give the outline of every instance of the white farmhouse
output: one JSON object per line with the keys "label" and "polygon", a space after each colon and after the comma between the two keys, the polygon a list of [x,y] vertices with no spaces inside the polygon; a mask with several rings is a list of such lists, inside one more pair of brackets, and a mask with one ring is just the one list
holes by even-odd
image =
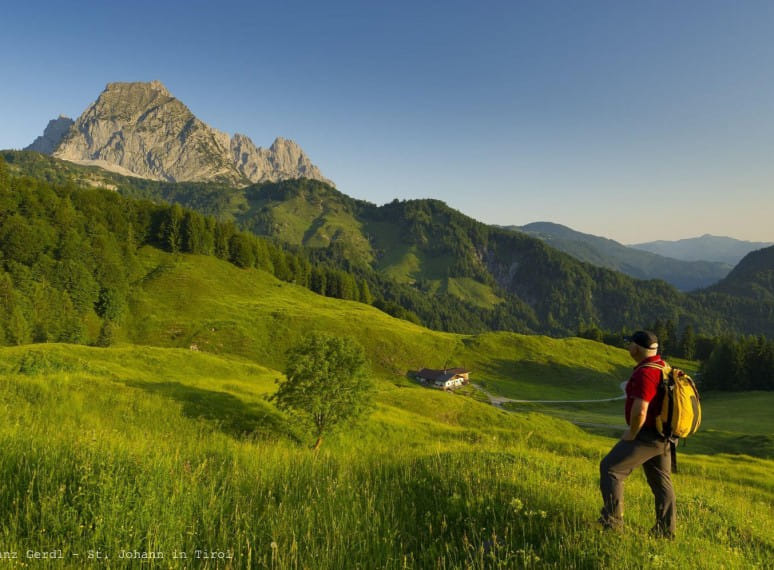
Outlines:
{"label": "white farmhouse", "polygon": [[451,390],[469,383],[469,371],[463,368],[455,368],[440,370],[428,369],[424,368],[417,373],[417,379],[424,384],[430,385],[443,390]]}

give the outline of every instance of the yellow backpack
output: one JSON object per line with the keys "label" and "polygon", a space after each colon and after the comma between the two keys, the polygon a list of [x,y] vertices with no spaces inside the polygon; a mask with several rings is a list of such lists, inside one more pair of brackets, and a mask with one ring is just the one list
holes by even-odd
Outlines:
{"label": "yellow backpack", "polygon": [[661,388],[664,392],[662,407],[659,415],[656,419],[656,427],[661,434],[668,438],[685,438],[695,433],[699,428],[701,421],[701,414],[700,397],[694,381],[683,371],[672,367],[666,362],[664,367],[649,362],[644,367],[658,368],[662,373]]}

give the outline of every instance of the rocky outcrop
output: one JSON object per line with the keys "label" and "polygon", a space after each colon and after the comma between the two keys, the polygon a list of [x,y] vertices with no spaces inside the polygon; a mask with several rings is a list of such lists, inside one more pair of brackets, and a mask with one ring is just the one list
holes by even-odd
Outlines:
{"label": "rocky outcrop", "polygon": [[[218,181],[241,187],[252,182],[275,181],[296,178],[312,178],[329,182],[295,142],[279,138],[267,149],[257,148],[247,136],[237,134],[232,138],[202,122],[158,81],[147,83],[110,83],[96,101],[74,122],[67,126],[60,120],[50,122],[46,133],[28,148],[49,154],[61,159],[83,164],[96,164],[108,169],[150,179],[172,181]],[[59,130],[65,130],[63,137]]]}
{"label": "rocky outcrop", "polygon": [[36,151],[45,154],[52,154],[74,123],[71,118],[60,115],[57,119],[52,119],[46,127],[42,136],[37,137],[34,142],[23,150]]}
{"label": "rocky outcrop", "polygon": [[300,147],[293,141],[278,137],[269,149],[257,147],[246,135],[235,134],[231,141],[231,152],[236,165],[240,172],[253,182],[273,181],[292,178],[307,178],[325,181],[333,186],[332,182],[324,178],[318,167],[313,164]]}

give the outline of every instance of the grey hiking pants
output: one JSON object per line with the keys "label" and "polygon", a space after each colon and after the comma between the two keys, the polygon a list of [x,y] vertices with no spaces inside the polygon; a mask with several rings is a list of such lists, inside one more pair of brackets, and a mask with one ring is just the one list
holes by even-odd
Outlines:
{"label": "grey hiking pants", "polygon": [[658,534],[674,536],[676,523],[675,496],[670,476],[671,470],[671,456],[669,442],[664,440],[653,428],[643,428],[634,441],[620,440],[600,463],[600,486],[603,502],[600,521],[607,526],[618,528],[623,525],[623,514],[624,500],[623,493],[624,481],[636,467],[642,465],[648,483],[655,497],[656,524],[652,530]]}

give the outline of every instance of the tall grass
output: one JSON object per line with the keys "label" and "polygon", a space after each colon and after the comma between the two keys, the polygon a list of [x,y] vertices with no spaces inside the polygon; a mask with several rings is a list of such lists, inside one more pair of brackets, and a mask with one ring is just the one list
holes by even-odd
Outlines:
{"label": "tall grass", "polygon": [[[0,350],[0,512],[0,552],[16,551],[32,567],[43,562],[25,559],[26,550],[63,551],[57,567],[82,568],[90,550],[111,558],[92,562],[114,568],[137,567],[139,561],[119,558],[121,551],[163,552],[166,558],[145,561],[147,568],[678,568],[765,568],[774,557],[772,461],[724,455],[685,457],[675,478],[678,497],[679,536],[675,542],[659,542],[645,536],[653,518],[651,494],[639,472],[627,484],[627,531],[622,535],[602,533],[592,525],[599,507],[597,464],[614,441],[587,434],[568,423],[539,414],[508,414],[465,397],[383,382],[374,414],[357,429],[330,439],[318,455],[311,452],[300,434],[263,400],[278,373],[242,360],[171,349],[125,347],[103,350],[82,347],[48,346]],[[232,558],[195,558],[197,550],[224,553]],[[171,559],[175,552],[186,552],[188,559]]]}

